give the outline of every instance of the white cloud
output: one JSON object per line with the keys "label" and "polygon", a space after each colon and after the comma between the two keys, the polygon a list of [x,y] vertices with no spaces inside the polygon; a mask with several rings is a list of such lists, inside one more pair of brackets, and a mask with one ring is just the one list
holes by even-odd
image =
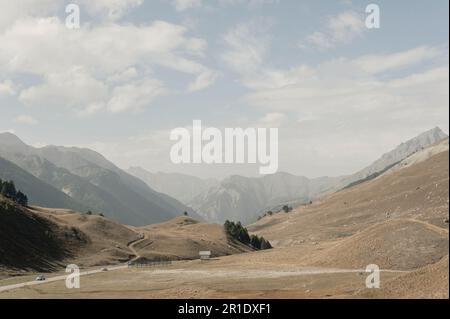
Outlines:
{"label": "white cloud", "polygon": [[7,81],[0,82],[0,96],[5,95],[15,95],[16,93],[15,85],[9,80],[5,80]]}
{"label": "white cloud", "polygon": [[218,73],[216,72],[206,70],[200,74],[194,81],[189,84],[188,89],[189,92],[193,92],[202,90],[210,86],[214,83],[218,76]]}
{"label": "white cloud", "polygon": [[6,0],[0,0],[0,32],[12,26],[14,22],[23,18],[28,17],[45,16],[56,13],[62,4],[62,2],[57,0],[42,0],[38,1],[32,0],[16,0],[12,1]]}
{"label": "white cloud", "polygon": [[130,110],[134,111],[138,111],[151,102],[157,97],[161,96],[167,93],[167,91],[161,82],[156,80],[147,79],[147,80],[115,87],[112,93],[112,97],[109,101],[107,105],[108,110],[113,113],[117,113]]}
{"label": "white cloud", "polygon": [[50,72],[61,72],[75,65],[83,66],[102,75],[111,75],[137,65],[148,68],[154,65],[163,65],[179,71],[185,71],[181,68],[178,68],[176,63],[173,67],[169,61],[173,58],[184,58],[193,63],[188,57],[197,56],[203,56],[207,46],[205,40],[186,36],[187,29],[181,26],[161,21],[155,21],[150,25],[142,26],[110,24],[94,27],[86,27],[76,31],[68,30],[58,18],[50,18],[21,20],[0,36],[1,43],[0,60],[1,64],[0,69],[7,72],[23,72],[41,75]]}
{"label": "white cloud", "polygon": [[20,115],[14,119],[14,123],[22,124],[27,125],[34,125],[38,124],[38,121],[32,117],[28,115]]}
{"label": "white cloud", "polygon": [[[408,110],[414,105],[424,108],[435,107],[442,108],[449,94],[443,87],[448,83],[448,67],[442,67],[402,78],[391,80],[382,80],[374,78],[360,78],[352,80],[342,73],[342,82],[339,84],[339,77],[335,74],[336,81],[330,81],[325,78],[326,69],[316,71],[319,79],[306,83],[271,89],[259,90],[247,95],[246,99],[249,103],[270,110],[297,111],[301,113],[321,115],[320,116],[338,115],[345,118],[353,112],[355,116],[360,112],[368,115],[371,111],[375,111],[381,115],[386,111],[402,108]],[[431,84],[424,88],[425,83]]]}
{"label": "white cloud", "polygon": [[143,0],[78,0],[78,3],[82,5],[87,9],[90,14],[103,16],[111,20],[115,20],[119,19],[132,9],[139,6],[143,4]]}
{"label": "white cloud", "polygon": [[[136,109],[127,106],[123,103],[118,107],[117,98],[106,107],[109,99],[105,96],[110,92],[119,92],[124,90],[122,81],[139,80],[156,83],[156,77],[152,72],[153,67],[162,67],[190,75],[192,79],[186,85],[187,92],[204,89],[213,84],[218,73],[199,62],[205,55],[207,44],[204,40],[188,36],[185,27],[161,21],[156,21],[149,25],[136,26],[131,24],[124,25],[109,23],[96,26],[85,26],[76,31],[67,29],[57,17],[41,18],[32,18],[28,17],[17,21],[0,35],[0,71],[7,75],[24,74],[35,75],[42,78],[42,82],[24,89],[20,94],[20,100],[29,105],[54,106],[68,106],[78,112],[90,114],[103,110],[114,111]],[[153,98],[138,98],[139,102],[144,101],[152,102]],[[129,87],[128,94],[139,95]],[[162,82],[158,82],[158,92],[161,91]]]}
{"label": "white cloud", "polygon": [[132,166],[140,166],[151,170],[157,167],[162,170],[166,168],[170,171],[177,165],[172,164],[169,157],[170,152],[173,142],[169,139],[170,135],[170,130],[155,130],[143,132],[133,136],[107,141],[99,141],[77,146],[86,147],[98,151],[120,167],[125,168]]}
{"label": "white cloud", "polygon": [[[448,66],[432,67],[426,70],[386,79],[386,72],[382,73],[364,70],[357,61],[363,60],[365,56],[353,59],[338,59],[311,66],[305,65],[287,70],[276,71],[276,80],[268,80],[272,87],[264,86],[255,87],[254,92],[246,96],[247,102],[263,111],[263,116],[256,120],[243,119],[242,127],[280,127],[279,134],[280,171],[288,171],[295,174],[304,174],[311,177],[349,173],[365,166],[385,152],[411,137],[437,125],[441,125],[444,130],[448,130],[448,99],[449,71]],[[214,167],[212,173],[207,166],[190,167],[173,165],[168,158],[171,143],[168,139],[168,131],[150,132],[121,141],[116,141],[109,143],[96,143],[90,146],[110,157],[121,166],[137,165],[152,170],[174,171],[202,175],[218,176],[216,174],[249,174],[250,169],[236,166],[224,168]],[[380,61],[403,53],[398,52],[390,55],[378,55]],[[409,66],[415,65],[421,59],[409,59]],[[391,70],[395,70],[404,63],[391,64]],[[270,73],[262,67],[261,78]],[[410,57],[409,50],[404,52],[406,57]]]}
{"label": "white cloud", "polygon": [[253,91],[243,98],[242,104],[250,105],[266,114],[257,124],[262,126],[266,123],[284,128],[280,131],[280,170],[287,170],[299,174],[305,174],[305,169],[309,176],[334,175],[338,172],[350,173],[359,167],[363,167],[398,143],[437,125],[448,131],[449,99],[449,68],[447,63],[439,65],[439,61],[445,61],[448,53],[434,47],[418,47],[408,50],[386,54],[361,56],[353,59],[337,58],[314,65],[302,65],[283,70],[271,68],[265,62],[259,63],[258,72],[252,71],[241,75],[241,82]]}
{"label": "white cloud", "polygon": [[287,115],[283,113],[273,112],[272,113],[268,113],[264,115],[261,119],[258,120],[255,126],[255,127],[259,127],[276,128],[281,127],[283,123],[287,122]]}
{"label": "white cloud", "polygon": [[265,89],[282,89],[298,91],[296,88],[301,88],[301,92],[307,93],[310,87],[338,87],[346,85],[361,84],[365,82],[370,83],[378,76],[387,74],[391,72],[410,68],[445,56],[445,52],[435,47],[421,46],[409,50],[387,54],[378,54],[364,55],[353,59],[341,58],[332,59],[315,65],[316,66],[304,64],[286,69],[276,69],[266,65],[266,61],[258,61],[254,68],[250,69],[240,68],[241,81],[245,85],[256,90]]}
{"label": "white cloud", "polygon": [[185,10],[194,8],[199,7],[202,5],[202,0],[174,0],[173,3],[174,6],[177,11],[183,11]]}
{"label": "white cloud", "polygon": [[[6,0],[0,0],[0,31],[11,26],[15,22],[24,18],[57,16],[59,13],[64,12],[64,6],[71,1],[51,0],[16,0],[12,1]],[[116,20],[122,17],[132,9],[141,6],[144,0],[80,0],[71,2],[82,6],[81,10],[82,20],[83,18],[83,9],[86,9],[89,14],[98,17],[103,17],[109,20]]]}
{"label": "white cloud", "polygon": [[248,85],[252,82],[255,74],[259,73],[270,47],[270,39],[267,35],[267,31],[272,27],[272,21],[268,19],[257,19],[246,23],[240,24],[228,31],[223,38],[224,42],[226,46],[226,50],[221,55],[222,60],[235,72],[241,75],[241,82]]}
{"label": "white cloud", "polygon": [[320,49],[327,49],[332,48],[341,43],[347,43],[358,37],[360,37],[366,29],[363,16],[353,11],[346,11],[336,16],[330,17],[326,23],[325,29],[321,31],[317,31],[307,36],[305,40],[300,43],[300,47],[304,48],[311,46]]}
{"label": "white cloud", "polygon": [[355,63],[357,67],[370,74],[375,74],[406,67],[426,61],[442,55],[443,54],[440,49],[433,47],[425,46],[421,46],[410,50],[409,50],[392,54],[376,55],[370,55],[362,57],[356,60]]}
{"label": "white cloud", "polygon": [[250,8],[252,8],[268,4],[275,4],[280,2],[280,0],[219,0],[219,4],[223,6],[227,6],[234,5],[232,6],[240,5],[244,5]]}
{"label": "white cloud", "polygon": [[[259,87],[245,97],[247,103],[261,108],[267,112],[290,112],[297,115],[298,125],[308,129],[309,134],[320,128],[315,134],[323,136],[337,129],[352,131],[372,129],[376,130],[384,127],[391,129],[396,126],[413,128],[418,127],[426,129],[427,125],[434,126],[438,123],[446,124],[442,119],[448,117],[448,101],[449,70],[448,65],[430,67],[422,71],[409,72],[405,75],[392,76],[389,72],[400,68],[410,67],[425,61],[430,61],[441,56],[435,48],[424,49],[420,47],[411,50],[378,56],[373,55],[352,59],[337,59],[325,62],[315,66],[306,66],[286,71],[277,71],[277,77],[285,79],[281,81],[265,81],[273,87]],[[369,60],[380,68],[368,68],[367,60]],[[266,72],[262,70],[260,76],[262,80],[265,76]]]}
{"label": "white cloud", "polygon": [[251,9],[257,7],[268,4],[275,4],[280,2],[280,0],[219,0],[215,1],[193,0],[172,0],[173,5],[177,11],[184,11],[190,9],[199,8],[208,4],[209,6],[213,3],[217,2],[220,7],[237,6],[244,6]]}
{"label": "white cloud", "polygon": [[40,85],[34,86],[21,92],[19,99],[25,104],[34,106],[59,108],[65,107],[75,111],[77,115],[85,116],[93,114],[103,110],[106,110],[112,113],[119,113],[129,111],[138,111],[148,105],[156,98],[164,95],[168,93],[162,82],[154,79],[147,78],[143,80],[139,80],[126,84],[121,84],[110,88],[104,83],[92,77],[85,69],[77,68],[72,68],[68,72],[60,74],[51,74],[46,77],[46,81]]}
{"label": "white cloud", "polygon": [[100,104],[108,97],[108,89],[107,85],[93,77],[86,69],[78,67],[72,67],[65,72],[59,73],[50,73],[45,76],[43,83],[31,87],[24,90],[20,93],[19,100],[24,104],[33,106],[57,108],[67,108],[75,110],[79,112],[85,109],[92,109],[92,106]]}
{"label": "white cloud", "polygon": [[266,54],[269,48],[269,40],[265,35],[271,24],[267,19],[259,19],[247,23],[241,24],[228,31],[228,32],[224,37],[224,43],[228,46],[228,50],[221,57],[232,67],[234,71],[243,72],[253,71],[259,67],[263,62]]}
{"label": "white cloud", "polygon": [[[205,89],[231,69],[244,87],[220,89],[205,97],[205,103],[226,93],[225,100],[218,103],[227,107],[228,113],[205,114],[204,124],[235,126],[280,127],[280,169],[314,176],[355,170],[360,164],[367,164],[395,144],[437,124],[448,130],[448,53],[441,49],[424,45],[400,52],[388,53],[389,46],[381,41],[379,53],[350,58],[335,58],[315,64],[302,64],[302,58],[317,60],[314,51],[297,56],[287,48],[294,33],[285,28],[298,22],[293,16],[274,11],[274,17],[291,19],[272,28],[271,19],[251,18],[263,13],[256,6],[275,4],[279,0],[163,0],[178,11],[200,8],[204,14],[233,6],[233,16],[220,22],[219,27],[243,17],[250,17],[250,22],[233,27],[221,38],[215,38],[216,26],[205,32],[199,28],[217,23],[215,14],[182,15],[182,20],[196,23],[197,29],[162,21],[149,21],[157,12],[140,12],[139,17],[127,14],[141,9],[142,0],[80,0],[82,29],[68,30],[64,25],[64,0],[0,0],[0,96],[16,95],[23,104],[36,107],[35,111],[50,112],[44,108],[58,108],[82,116],[103,113],[135,112],[150,107],[167,95],[178,94],[175,104],[188,97],[187,93]],[[99,136],[102,142],[92,146],[123,166],[138,165],[153,169],[172,170],[195,172],[196,168],[172,166],[168,157],[171,144],[166,131],[152,131],[128,139],[118,134]],[[323,20],[324,25],[303,39],[302,46],[315,49],[326,49],[349,43],[365,35],[364,14],[348,11]],[[222,73],[217,71],[208,64],[217,62],[217,56],[210,56],[219,49],[224,49],[218,61],[226,64]],[[36,120],[22,115],[0,120],[31,124]],[[196,31],[209,36],[213,44],[221,46],[209,51],[207,42],[191,33]],[[281,46],[272,52],[270,31],[284,33],[276,42]],[[425,35],[433,31],[426,28],[415,40],[427,44]],[[94,125],[108,125],[102,116],[97,121],[86,121]],[[185,112],[176,115],[171,121],[187,120]],[[236,95],[243,90],[248,93],[239,101]],[[391,35],[401,39],[401,28]],[[35,138],[45,140],[50,131]],[[216,174],[217,167],[211,167],[211,174]],[[406,42],[400,42],[397,47],[404,47]],[[156,123],[160,128],[169,123]],[[82,134],[80,140],[91,139]],[[225,168],[226,174],[235,169]],[[164,12],[171,16],[176,12]]]}
{"label": "white cloud", "polygon": [[107,79],[109,83],[110,82],[116,83],[119,82],[123,82],[131,80],[137,77],[138,76],[138,72],[136,68],[134,67],[130,67],[125,70],[112,75]]}

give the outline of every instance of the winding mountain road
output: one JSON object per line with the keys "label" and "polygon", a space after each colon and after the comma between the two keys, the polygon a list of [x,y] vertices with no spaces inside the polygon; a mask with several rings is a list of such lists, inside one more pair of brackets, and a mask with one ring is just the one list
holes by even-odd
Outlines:
{"label": "winding mountain road", "polygon": [[134,258],[127,262],[132,262],[136,260],[141,257],[137,251],[134,247],[138,244],[142,242],[147,239],[147,235],[144,233],[142,233],[143,237],[141,238],[139,238],[129,243],[127,246],[132,252],[135,256]]}
{"label": "winding mountain road", "polygon": [[[80,272],[80,277],[83,276],[95,274],[100,273],[106,271],[113,271],[128,268],[128,263],[138,259],[140,256],[136,249],[133,247],[141,242],[147,239],[147,237],[144,233],[142,238],[140,237],[133,241],[127,244],[127,247],[131,250],[135,257],[123,264],[115,266],[105,266],[91,270]],[[69,274],[65,275],[61,275],[48,278],[42,281],[36,281],[38,280],[31,281],[10,285],[0,286],[0,292],[21,288],[28,286],[32,286],[58,281],[65,280]]]}

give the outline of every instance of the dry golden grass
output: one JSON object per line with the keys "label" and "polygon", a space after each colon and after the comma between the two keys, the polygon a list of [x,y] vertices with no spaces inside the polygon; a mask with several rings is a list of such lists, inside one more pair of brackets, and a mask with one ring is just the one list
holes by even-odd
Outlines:
{"label": "dry golden grass", "polygon": [[[413,269],[436,262],[448,252],[448,206],[449,202],[448,173],[449,152],[445,151],[434,156],[429,159],[412,166],[387,174],[376,179],[336,193],[308,206],[303,206],[288,214],[281,213],[265,218],[250,226],[249,230],[268,238],[276,247],[293,247],[316,246],[320,249],[311,252],[301,261],[306,263],[345,266],[358,266],[367,265],[371,261],[380,263],[381,267],[403,269]],[[320,250],[324,245],[326,249]]]}
{"label": "dry golden grass", "polygon": [[[191,261],[178,261],[169,266],[143,269],[129,268],[82,277],[82,288],[78,290],[67,290],[62,282],[53,282],[0,293],[1,298],[274,298],[448,298],[448,154],[447,150],[428,159],[400,169],[396,169],[376,179],[336,193],[307,206],[303,206],[288,214],[283,213],[263,219],[248,228],[252,231],[268,238],[276,249],[255,252],[239,244],[228,241],[222,226],[205,224],[183,216],[165,223],[143,227],[129,227],[117,224],[98,216],[86,216],[70,211],[35,208],[33,213],[50,220],[61,228],[75,227],[87,237],[87,243],[78,249],[74,260],[87,266],[105,263],[117,263],[137,255],[150,259],[163,256],[177,260],[197,258],[199,250],[211,250],[216,257],[209,262]],[[381,267],[381,290],[365,290],[365,266],[374,263]]]}

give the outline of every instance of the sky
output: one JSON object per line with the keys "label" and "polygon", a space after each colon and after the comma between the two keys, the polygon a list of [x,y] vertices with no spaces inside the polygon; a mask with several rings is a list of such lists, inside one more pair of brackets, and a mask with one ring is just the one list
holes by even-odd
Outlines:
{"label": "sky", "polygon": [[[178,172],[197,176],[222,178],[234,174],[257,177],[259,164],[212,165],[198,164],[173,164],[170,159],[170,132],[177,127],[191,127],[194,120],[201,120],[204,127],[231,128],[267,127],[279,129],[279,171],[310,177],[343,175],[359,170],[399,144],[437,125],[448,134],[449,98],[448,0],[425,1],[275,0],[19,0],[0,0],[0,131],[11,131],[27,143],[38,147],[51,144],[87,147],[98,151],[120,167],[140,166],[150,171]],[[370,29],[365,26],[366,5],[376,3],[380,9],[380,29]],[[66,6],[71,2],[80,7],[80,29],[66,28]]]}

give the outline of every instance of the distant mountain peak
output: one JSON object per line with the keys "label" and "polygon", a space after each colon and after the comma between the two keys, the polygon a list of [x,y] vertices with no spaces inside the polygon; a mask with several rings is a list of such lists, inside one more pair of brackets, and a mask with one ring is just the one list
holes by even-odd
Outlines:
{"label": "distant mountain peak", "polygon": [[448,138],[448,135],[443,132],[440,128],[436,126],[436,127],[426,131],[414,137],[407,141],[402,143],[396,148],[390,152],[385,155],[393,153],[406,147],[410,147],[416,148],[416,151],[421,148],[429,146],[433,144],[441,141],[444,139]]}
{"label": "distant mountain peak", "polygon": [[411,140],[414,140],[422,137],[426,137],[428,136],[432,137],[436,140],[441,140],[449,137],[448,136],[445,132],[442,131],[440,127],[437,126],[420,134],[416,137]]}
{"label": "distant mountain peak", "polygon": [[439,126],[438,126],[434,127],[434,128],[429,131],[432,131],[439,132],[447,136],[448,135],[444,133]]}
{"label": "distant mountain peak", "polygon": [[408,157],[449,137],[439,127],[435,127],[420,134],[400,144],[392,150],[384,154],[378,159],[370,165],[358,172],[349,176],[345,180],[348,185],[354,183],[355,181],[362,180],[374,174],[380,173],[389,167],[398,163]]}
{"label": "distant mountain peak", "polygon": [[5,133],[0,133],[0,143],[8,146],[15,145],[26,146],[26,144],[18,137],[14,134],[9,132],[3,132]]}

